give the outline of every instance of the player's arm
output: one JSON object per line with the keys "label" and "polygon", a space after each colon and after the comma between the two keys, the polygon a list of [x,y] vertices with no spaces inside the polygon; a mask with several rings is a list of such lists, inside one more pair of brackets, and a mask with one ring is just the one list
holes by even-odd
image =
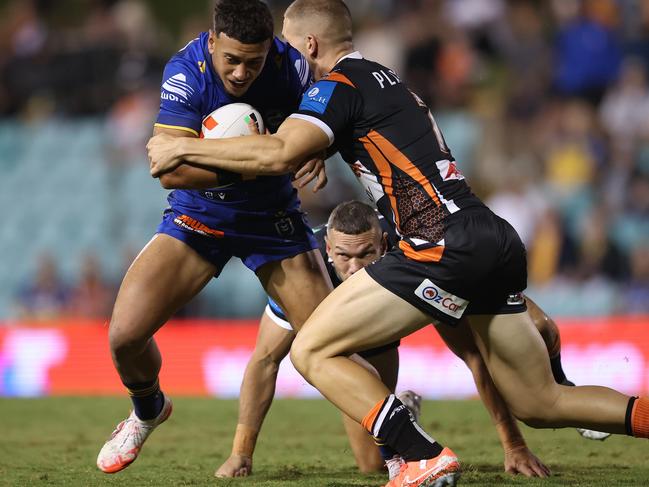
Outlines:
{"label": "player's arm", "polygon": [[313,123],[295,118],[289,118],[283,122],[275,135],[254,135],[222,139],[175,138],[165,134],[156,135],[147,144],[152,176],[159,177],[185,163],[191,163],[207,169],[225,170],[250,176],[287,174],[297,171],[301,165],[313,155],[328,148],[331,140],[322,129]]}
{"label": "player's arm", "polygon": [[[212,169],[194,166],[189,164],[183,164],[160,176],[160,185],[166,189],[206,189],[215,187],[219,185],[219,178],[216,172]],[[176,129],[159,127],[154,127],[154,135],[165,134],[170,137],[177,138],[196,138],[191,132]]]}
{"label": "player's arm", "polygon": [[472,337],[471,332],[465,322],[461,321],[457,327],[451,327],[444,325],[437,325],[436,329],[441,337],[452,352],[463,360],[472,373],[479,395],[495,426],[505,454],[504,466],[507,473],[521,473],[529,477],[546,477],[550,475],[550,471],[528,448],[516,421],[494,383]]}
{"label": "player's arm", "polygon": [[216,477],[235,477],[246,476],[252,473],[252,459],[256,444],[258,435],[273,399],[279,366],[282,360],[288,353],[295,335],[293,331],[279,326],[273,322],[267,310],[263,315],[260,322],[256,345],[252,355],[246,367],[240,390],[238,422],[230,456],[215,472]]}

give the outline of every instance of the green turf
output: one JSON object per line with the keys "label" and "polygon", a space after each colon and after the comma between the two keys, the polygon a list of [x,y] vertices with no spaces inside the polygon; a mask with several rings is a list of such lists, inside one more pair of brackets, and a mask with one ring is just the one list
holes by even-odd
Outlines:
{"label": "green turf", "polygon": [[[176,398],[174,414],[168,422],[153,434],[139,459],[125,471],[114,475],[103,474],[95,468],[96,454],[113,427],[128,410],[128,400],[114,398],[49,398],[32,400],[0,399],[0,486],[90,486],[101,485],[152,486],[267,486],[312,487],[377,486],[385,483],[383,475],[364,476],[356,472],[337,411],[325,401],[277,400],[271,410],[257,449],[254,476],[246,479],[218,480],[211,475],[229,453],[232,433],[236,422],[236,402],[208,399]],[[510,476],[502,473],[502,453],[485,411],[477,401],[425,402],[423,412],[423,424],[438,439],[455,450],[463,462],[461,485],[487,486],[516,485],[539,486],[649,486],[649,446],[646,441],[615,436],[602,443],[581,439],[574,430],[540,431],[522,428],[533,451],[553,469],[553,478],[544,480]]]}

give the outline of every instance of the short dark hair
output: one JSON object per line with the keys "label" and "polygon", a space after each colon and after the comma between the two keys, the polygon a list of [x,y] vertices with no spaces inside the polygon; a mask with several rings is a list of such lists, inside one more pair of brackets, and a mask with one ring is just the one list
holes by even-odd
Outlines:
{"label": "short dark hair", "polygon": [[274,24],[272,15],[266,3],[259,0],[216,0],[214,8],[213,31],[218,36],[221,32],[245,44],[257,44],[272,38],[274,34]]}
{"label": "short dark hair", "polygon": [[357,235],[371,230],[376,228],[380,230],[380,225],[377,214],[374,208],[367,204],[356,200],[341,203],[334,208],[329,217],[327,225],[328,230],[333,230],[350,235]]}

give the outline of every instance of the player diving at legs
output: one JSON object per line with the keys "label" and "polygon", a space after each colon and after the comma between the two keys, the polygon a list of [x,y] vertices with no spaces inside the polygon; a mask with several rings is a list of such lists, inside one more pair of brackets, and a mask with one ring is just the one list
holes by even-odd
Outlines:
{"label": "player diving at legs", "polygon": [[[115,302],[109,329],[109,341],[114,364],[131,397],[134,411],[119,424],[98,455],[97,465],[103,472],[112,473],[122,470],[135,460],[144,442],[153,429],[168,418],[172,409],[172,402],[162,393],[158,379],[161,357],[153,336],[169,317],[198,293],[212,278],[217,277],[230,258],[237,257],[256,274],[268,294],[279,303],[298,328],[331,289],[317,245],[300,209],[297,194],[288,175],[245,178],[224,172],[184,165],[160,178],[163,187],[174,190],[168,197],[169,205],[153,239],[145,246],[127,271]],[[220,0],[215,3],[213,28],[190,42],[169,61],[164,71],[160,109],[154,132],[174,138],[198,138],[203,119],[218,107],[237,101],[253,104],[261,113],[272,130],[297,107],[302,93],[309,80],[308,66],[299,53],[273,36],[273,20],[266,4],[258,0]]]}
{"label": "player diving at legs", "polygon": [[289,173],[302,158],[334,144],[348,164],[358,166],[380,210],[401,236],[398,247],[373,264],[355,273],[318,306],[292,344],[290,357],[300,373],[341,410],[406,459],[400,475],[389,486],[455,485],[461,468],[455,454],[427,434],[395,396],[375,376],[349,358],[349,353],[386,344],[424,327],[433,319],[453,327],[465,316],[491,377],[515,417],[536,428],[576,427],[649,438],[649,399],[632,397],[603,386],[561,386],[554,381],[544,342],[535,328],[521,293],[527,285],[525,248],[512,226],[489,210],[472,192],[460,173],[429,110],[389,68],[365,59],[353,49],[350,12],[341,0],[295,0],[285,12],[283,36],[306,57],[317,81],[305,95],[297,113],[288,118],[274,135],[206,141],[205,145],[161,137],[152,139],[148,146],[153,176],[174,168],[185,161],[251,175]]}
{"label": "player diving at legs", "polygon": [[[216,471],[218,477],[233,477],[246,476],[252,473],[252,459],[258,435],[271,403],[280,362],[286,356],[295,335],[282,310],[271,299],[262,316],[256,346],[248,363],[241,387],[239,417],[230,457]],[[331,279],[335,288],[357,271],[375,261],[396,244],[398,239],[389,224],[368,205],[359,201],[349,201],[338,205],[331,213],[327,224],[313,229]],[[504,467],[506,472],[523,474],[529,476],[545,476],[550,472],[529,450],[513,417],[492,382],[464,318],[456,329],[437,324],[436,329],[449,348],[466,363],[472,373],[479,393],[495,425],[505,454]],[[346,431],[359,469],[363,472],[380,471],[386,464],[391,479],[398,474],[401,462],[399,457],[385,458],[364,429],[350,418],[343,416]],[[526,297],[528,307],[535,325],[541,334],[549,352],[554,380],[561,384],[570,384],[563,371],[560,356],[560,337],[558,327],[533,301]],[[360,353],[378,372],[384,384],[394,393],[399,367],[398,341],[385,346]],[[418,418],[421,398],[410,390],[396,395]],[[592,439],[602,439],[609,434],[580,429],[582,436]]]}

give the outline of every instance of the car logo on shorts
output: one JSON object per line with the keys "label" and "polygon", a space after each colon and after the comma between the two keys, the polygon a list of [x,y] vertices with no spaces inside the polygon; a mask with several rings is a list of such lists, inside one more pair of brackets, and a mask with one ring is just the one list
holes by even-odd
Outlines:
{"label": "car logo on shorts", "polygon": [[467,300],[454,295],[438,286],[428,279],[424,279],[414,292],[421,299],[445,314],[458,319],[460,319],[469,303]]}

